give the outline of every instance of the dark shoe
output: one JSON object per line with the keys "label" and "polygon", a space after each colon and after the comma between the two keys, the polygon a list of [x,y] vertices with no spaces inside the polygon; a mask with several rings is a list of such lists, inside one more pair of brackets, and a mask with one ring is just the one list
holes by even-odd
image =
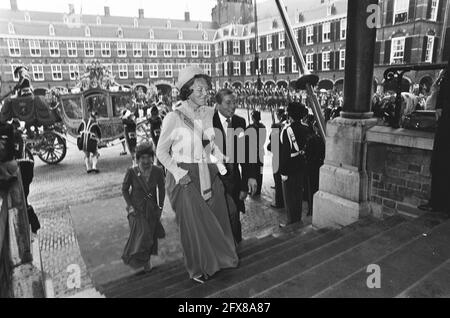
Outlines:
{"label": "dark shoe", "polygon": [[96,174],[98,174],[100,171],[97,169],[92,169],[92,173],[93,172]]}
{"label": "dark shoe", "polygon": [[90,168],[88,171],[87,169],[87,174],[89,174],[93,172],[92,168],[91,170]]}
{"label": "dark shoe", "polygon": [[419,209],[423,211],[431,212],[434,211],[434,210],[430,203],[426,203],[426,204],[419,205],[418,208]]}
{"label": "dark shoe", "polygon": [[128,155],[127,154],[127,152],[126,151],[122,151],[120,154],[120,156]]}

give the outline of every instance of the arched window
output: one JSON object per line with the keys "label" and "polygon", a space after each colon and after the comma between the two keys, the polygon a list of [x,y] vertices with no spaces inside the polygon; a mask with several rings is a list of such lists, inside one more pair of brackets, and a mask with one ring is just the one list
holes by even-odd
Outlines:
{"label": "arched window", "polygon": [[120,26],[117,30],[117,37],[122,38],[123,38],[123,31],[121,27]]}
{"label": "arched window", "polygon": [[15,34],[15,32],[14,25],[12,23],[8,23],[8,30],[9,34]]}
{"label": "arched window", "polygon": [[204,31],[202,35],[203,40],[207,41],[208,40],[208,36],[207,32]]}
{"label": "arched window", "polygon": [[27,12],[25,12],[24,17],[26,22],[30,22],[31,19],[29,13]]}
{"label": "arched window", "polygon": [[137,28],[139,24],[138,21],[138,19],[136,18],[134,18],[134,28]]}
{"label": "arched window", "polygon": [[167,20],[166,24],[166,28],[170,29],[171,27],[171,21],[169,20]]}
{"label": "arched window", "polygon": [[150,29],[149,33],[149,37],[150,39],[154,39],[154,33],[153,29]]}
{"label": "arched window", "polygon": [[86,26],[85,29],[85,35],[86,37],[90,37],[91,35],[90,29],[89,26]]}
{"label": "arched window", "polygon": [[97,25],[101,25],[101,20],[100,16],[97,16],[96,21]]}
{"label": "arched window", "polygon": [[53,25],[51,23],[49,26],[49,35],[51,36],[55,36],[55,30]]}
{"label": "arched window", "polygon": [[183,33],[180,29],[178,32],[178,39],[181,40],[183,39]]}

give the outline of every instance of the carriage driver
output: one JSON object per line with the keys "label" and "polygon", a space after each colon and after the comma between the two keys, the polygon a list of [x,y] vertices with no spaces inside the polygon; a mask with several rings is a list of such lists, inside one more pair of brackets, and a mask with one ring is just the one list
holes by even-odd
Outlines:
{"label": "carriage driver", "polygon": [[30,76],[28,72],[28,68],[23,65],[19,65],[21,66],[16,67],[14,71],[14,75],[15,77],[19,77],[19,81],[17,85],[14,88],[18,97],[31,95],[33,91],[32,85],[31,84],[31,80]]}
{"label": "carriage driver", "polygon": [[87,173],[99,173],[97,166],[99,154],[98,151],[98,145],[101,138],[101,132],[100,128],[96,119],[97,111],[91,110],[89,119],[87,123],[83,120],[78,129],[79,136],[77,140],[77,143],[79,150],[84,152],[85,156],[85,161]]}

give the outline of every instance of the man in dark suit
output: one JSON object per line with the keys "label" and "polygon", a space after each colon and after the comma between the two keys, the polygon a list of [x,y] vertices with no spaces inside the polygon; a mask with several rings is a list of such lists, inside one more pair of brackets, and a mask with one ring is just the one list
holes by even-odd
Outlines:
{"label": "man in dark suit", "polygon": [[281,134],[281,142],[280,170],[282,181],[282,185],[286,211],[287,215],[287,224],[280,224],[280,227],[300,222],[302,217],[302,204],[304,181],[306,174],[307,163],[306,158],[306,147],[308,132],[308,127],[302,124],[301,120],[308,114],[306,107],[302,104],[295,102],[288,104],[287,113],[290,124],[285,127]]}
{"label": "man in dark suit", "polygon": [[450,145],[450,59],[449,55],[449,61],[439,82],[439,91],[436,103],[436,116],[438,120],[438,125],[435,135],[434,144],[431,161],[431,198],[427,204],[419,206],[420,209],[430,211],[450,213]]}
{"label": "man in dark suit", "polygon": [[[237,208],[237,213],[233,213],[231,208],[230,220],[234,238],[237,244],[242,241],[242,234],[240,218],[240,212],[245,213],[245,206],[244,201],[250,191],[251,196],[256,193],[257,189],[256,173],[258,169],[257,162],[249,162],[248,144],[245,141],[245,133],[246,123],[245,119],[235,114],[236,106],[235,96],[230,89],[221,89],[216,96],[217,108],[213,118],[213,125],[216,131],[216,143],[219,148],[230,160],[226,165],[228,171],[226,175],[221,176],[227,194],[229,194]],[[240,149],[244,145],[246,149]],[[240,165],[241,171],[239,170]]]}
{"label": "man in dark suit", "polygon": [[[256,135],[256,150],[258,155],[257,159],[258,169],[256,176],[257,184],[257,190],[255,195],[261,195],[262,183],[263,178],[264,156],[264,145],[266,141],[267,132],[265,125],[261,123],[261,114],[259,110],[254,110],[251,115],[251,120],[252,118],[253,123],[246,128],[246,131],[250,132],[250,130],[253,130],[252,134],[248,137]],[[250,143],[250,140],[246,141]]]}

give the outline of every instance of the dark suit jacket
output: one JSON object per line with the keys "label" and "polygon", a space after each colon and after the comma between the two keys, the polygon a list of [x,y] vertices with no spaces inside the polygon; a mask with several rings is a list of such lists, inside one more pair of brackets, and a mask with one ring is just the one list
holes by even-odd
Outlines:
{"label": "dark suit jacket", "polygon": [[[225,187],[226,192],[231,195],[239,211],[245,213],[245,205],[243,201],[238,199],[241,191],[248,192],[248,178],[256,178],[256,172],[258,171],[258,167],[256,163],[252,164],[249,164],[245,161],[239,160],[238,147],[239,143],[246,139],[238,140],[238,136],[234,136],[234,158],[231,164],[227,164],[228,174],[221,177]],[[223,125],[222,126],[218,112],[215,112],[213,119],[213,126],[216,130],[216,144],[219,148],[226,156],[230,156],[230,151],[227,151],[226,138]],[[246,124],[245,119],[235,114],[231,119],[231,126],[234,130],[240,128],[245,132]],[[248,158],[248,145],[245,143],[245,152],[246,150],[245,158]],[[217,134],[221,132],[221,136],[217,136]],[[241,167],[242,173],[239,169],[239,165]],[[241,138],[245,138],[243,135]]]}
{"label": "dark suit jacket", "polygon": [[[295,157],[291,157],[291,153],[295,153],[296,151],[293,147],[291,148],[287,130],[285,129],[282,134],[282,140],[280,162],[280,174],[287,176],[294,174],[299,171],[306,169],[306,155],[299,155]],[[298,146],[300,150],[306,150],[306,145],[308,134],[308,127],[299,122],[294,122],[289,126],[293,128],[292,129],[297,142]]]}

